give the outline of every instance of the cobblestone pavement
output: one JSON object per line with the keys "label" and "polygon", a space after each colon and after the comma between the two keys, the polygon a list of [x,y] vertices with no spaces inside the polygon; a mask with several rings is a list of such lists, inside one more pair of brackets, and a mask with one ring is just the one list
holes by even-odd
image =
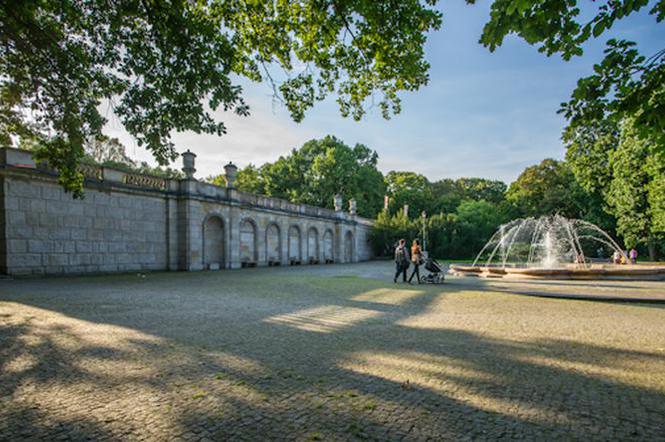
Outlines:
{"label": "cobblestone pavement", "polygon": [[[413,440],[556,439],[601,440],[620,439],[665,440],[665,306],[540,298],[511,294],[535,287],[519,283],[512,286],[477,280],[451,278],[442,286],[392,285],[390,262],[378,262],[348,266],[254,269],[228,271],[0,281],[0,440]],[[649,293],[665,292],[665,282],[574,283],[561,281],[552,290],[576,294],[602,290]]]}

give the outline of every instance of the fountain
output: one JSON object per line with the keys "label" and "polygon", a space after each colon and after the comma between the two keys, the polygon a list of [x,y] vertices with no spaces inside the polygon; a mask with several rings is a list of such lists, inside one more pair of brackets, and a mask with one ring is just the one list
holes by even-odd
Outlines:
{"label": "fountain", "polygon": [[[632,279],[665,279],[665,266],[631,265],[624,251],[607,233],[594,224],[579,219],[568,219],[559,215],[545,217],[517,219],[501,226],[481,250],[472,265],[450,265],[450,272],[457,275],[508,278],[547,278],[580,279],[621,278]],[[612,258],[617,258],[625,264],[615,264]]]}

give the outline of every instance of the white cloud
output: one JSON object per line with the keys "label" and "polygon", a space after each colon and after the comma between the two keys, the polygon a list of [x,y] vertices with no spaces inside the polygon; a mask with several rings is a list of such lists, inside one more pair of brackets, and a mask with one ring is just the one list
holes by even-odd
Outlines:
{"label": "white cloud", "polygon": [[[227,134],[220,137],[213,135],[188,132],[174,134],[173,140],[179,153],[189,149],[197,155],[196,164],[198,178],[221,172],[223,166],[231,160],[242,168],[250,163],[259,164],[275,160],[292,149],[300,146],[306,141],[317,136],[316,132],[306,126],[297,124],[290,120],[283,109],[277,107],[274,111],[270,109],[270,97],[265,97],[263,101],[255,99],[250,102],[253,111],[249,117],[243,117],[230,112],[219,111],[215,113],[216,118],[226,124]],[[151,154],[143,148],[139,147],[134,139],[126,132],[115,115],[108,114],[109,122],[105,129],[107,135],[119,138],[127,147],[128,154],[135,159],[155,164]],[[181,164],[178,160],[172,167],[180,168]]]}

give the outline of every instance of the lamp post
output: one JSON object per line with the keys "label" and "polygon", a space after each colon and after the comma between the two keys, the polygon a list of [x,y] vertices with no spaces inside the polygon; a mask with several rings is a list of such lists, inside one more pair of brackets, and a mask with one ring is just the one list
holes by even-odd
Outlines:
{"label": "lamp post", "polygon": [[427,250],[426,243],[426,220],[427,216],[426,211],[423,210],[421,213],[422,225],[422,231],[423,247],[423,251]]}

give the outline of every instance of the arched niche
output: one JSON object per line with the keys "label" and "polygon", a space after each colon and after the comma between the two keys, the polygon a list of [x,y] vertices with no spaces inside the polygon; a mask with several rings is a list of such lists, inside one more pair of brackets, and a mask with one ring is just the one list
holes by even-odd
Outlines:
{"label": "arched niche", "polygon": [[270,265],[279,265],[281,258],[281,238],[280,231],[279,227],[275,224],[271,222],[266,229],[266,262]]}
{"label": "arched niche", "polygon": [[203,264],[205,269],[217,270],[225,267],[224,252],[224,221],[220,216],[214,215],[210,215],[204,220],[203,227]]}
{"label": "arched niche", "polygon": [[240,262],[243,267],[256,266],[258,259],[256,235],[256,225],[252,219],[244,219],[240,225]]}
{"label": "arched niche", "polygon": [[323,255],[325,263],[330,263],[334,262],[334,242],[333,235],[332,231],[329,229],[325,231],[323,238]]}
{"label": "arched niche", "polygon": [[319,261],[319,239],[318,230],[314,227],[309,227],[307,235],[307,259],[308,263],[313,264],[317,264]]}
{"label": "arched niche", "polygon": [[301,234],[300,230],[298,226],[293,225],[289,228],[288,235],[288,253],[289,263],[292,265],[301,263]]}
{"label": "arched niche", "polygon": [[353,261],[353,257],[354,247],[353,234],[351,231],[347,231],[344,238],[344,254],[345,262],[349,263]]}

